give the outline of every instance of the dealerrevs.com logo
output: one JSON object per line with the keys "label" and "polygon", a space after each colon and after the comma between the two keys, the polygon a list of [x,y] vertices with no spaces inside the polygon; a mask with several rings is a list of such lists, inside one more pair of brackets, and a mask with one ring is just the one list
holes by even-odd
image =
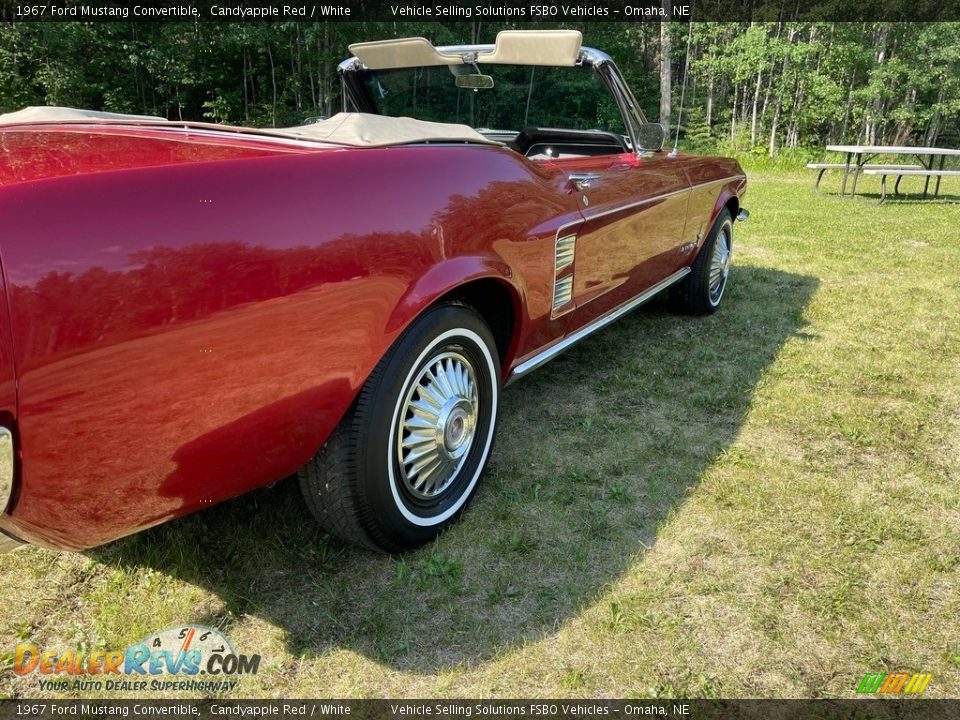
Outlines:
{"label": "dealerrevs.com logo", "polygon": [[228,639],[217,630],[193,625],[168,628],[122,650],[89,652],[42,650],[34,644],[24,643],[16,645],[13,670],[19,676],[37,675],[40,689],[46,691],[187,691],[220,692],[233,690],[238,684],[237,676],[257,674],[262,656],[238,654]]}

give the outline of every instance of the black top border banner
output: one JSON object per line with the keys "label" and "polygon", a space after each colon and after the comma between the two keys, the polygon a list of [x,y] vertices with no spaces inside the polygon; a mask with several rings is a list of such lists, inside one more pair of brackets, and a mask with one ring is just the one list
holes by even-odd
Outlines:
{"label": "black top border banner", "polygon": [[913,22],[960,21],[960,0],[539,0],[437,0],[430,2],[419,0],[237,0],[13,0],[0,0],[3,22],[99,22],[122,21],[159,22],[442,22],[465,21],[539,23],[619,22],[626,23],[674,21],[753,22],[805,21],[816,22]]}
{"label": "black top border banner", "polygon": [[0,700],[0,720],[44,720],[48,718],[163,718],[167,720],[264,720],[294,718],[298,720],[333,720],[339,718],[370,720],[442,720],[457,719],[504,720],[518,718],[540,720],[604,720],[624,718],[670,718],[688,720],[785,720],[796,718],[815,720],[948,720],[960,717],[960,700],[888,699],[871,698],[860,700],[662,700],[654,699],[620,700],[568,699],[517,700],[439,699],[413,700],[265,700],[243,699],[202,700],[50,700],[44,699]]}

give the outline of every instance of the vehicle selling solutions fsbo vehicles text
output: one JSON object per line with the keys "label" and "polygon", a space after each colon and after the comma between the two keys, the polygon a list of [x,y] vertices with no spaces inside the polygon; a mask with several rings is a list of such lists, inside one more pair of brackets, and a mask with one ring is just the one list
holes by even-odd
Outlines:
{"label": "vehicle selling solutions fsbo vehicles text", "polygon": [[390,9],[392,17],[407,18],[428,18],[441,19],[454,17],[466,19],[488,17],[505,17],[534,20],[548,18],[564,19],[603,18],[616,19],[621,17],[632,18],[654,18],[667,19],[671,16],[683,18],[690,15],[690,5],[675,5],[670,13],[658,4],[644,5],[626,5],[616,8],[587,4],[534,4],[514,7],[491,4],[462,5],[458,4],[391,4]]}

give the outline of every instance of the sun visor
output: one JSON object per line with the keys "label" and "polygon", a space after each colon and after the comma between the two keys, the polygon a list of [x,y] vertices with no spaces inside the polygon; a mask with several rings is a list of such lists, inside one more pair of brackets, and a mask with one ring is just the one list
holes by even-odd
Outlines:
{"label": "sun visor", "polygon": [[460,56],[440,53],[427,39],[419,37],[349,44],[349,49],[366,67],[374,70],[380,69],[433,66],[459,64],[463,61]]}
{"label": "sun visor", "polygon": [[582,40],[581,32],[573,30],[509,30],[498,33],[493,53],[481,53],[478,57],[479,63],[555,66],[574,66],[579,56]]}
{"label": "sun visor", "polygon": [[424,37],[406,38],[350,44],[349,49],[360,62],[369,69],[383,69],[456,65],[472,60],[475,54],[477,63],[553,66],[574,66],[579,58],[583,34],[575,30],[507,30],[499,33],[492,51],[487,44],[479,54],[469,46],[437,49]]}

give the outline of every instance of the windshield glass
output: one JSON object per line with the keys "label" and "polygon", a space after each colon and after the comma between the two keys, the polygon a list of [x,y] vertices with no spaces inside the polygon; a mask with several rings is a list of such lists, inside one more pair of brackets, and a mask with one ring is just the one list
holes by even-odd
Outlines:
{"label": "windshield glass", "polygon": [[431,121],[465,124],[475,128],[517,132],[527,127],[599,130],[625,135],[626,131],[621,114],[614,100],[591,67],[555,67],[481,64],[478,71],[493,78],[493,88],[473,89],[457,87],[456,75],[476,72],[474,65],[445,66],[363,71],[364,84],[380,115],[405,116]]}

